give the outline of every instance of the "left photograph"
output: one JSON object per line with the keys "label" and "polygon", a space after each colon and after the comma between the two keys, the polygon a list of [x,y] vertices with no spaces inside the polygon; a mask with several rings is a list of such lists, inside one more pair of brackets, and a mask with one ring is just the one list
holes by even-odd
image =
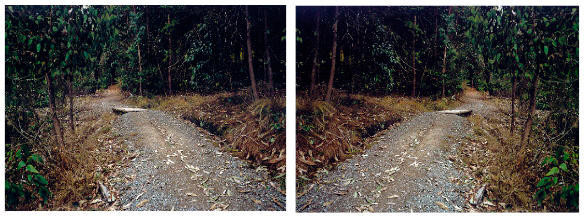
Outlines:
{"label": "left photograph", "polygon": [[284,211],[286,203],[285,174],[285,26],[286,6],[146,6],[142,5],[106,6],[24,6],[5,6],[5,127],[5,210],[91,210],[168,211],[177,210]]}

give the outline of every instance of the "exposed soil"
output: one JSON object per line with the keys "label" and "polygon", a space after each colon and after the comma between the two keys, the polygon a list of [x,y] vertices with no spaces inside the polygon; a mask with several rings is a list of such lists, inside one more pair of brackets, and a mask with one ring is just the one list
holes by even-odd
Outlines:
{"label": "exposed soil", "polygon": [[[232,156],[218,147],[218,139],[187,121],[157,110],[148,110],[144,112],[133,112],[120,115],[115,121],[112,129],[113,133],[123,140],[123,144],[128,147],[126,162],[110,176],[105,184],[116,197],[116,201],[110,204],[108,209],[123,210],[284,210],[285,200],[284,193],[277,188],[278,184],[272,183],[265,167],[253,168],[246,162]],[[111,89],[101,94],[103,95],[89,106],[103,113],[109,112],[113,106],[124,106],[119,102],[122,98],[118,90]]]}
{"label": "exposed soil", "polygon": [[[464,137],[472,134],[472,129],[468,120],[461,116],[431,112],[427,112],[412,117],[406,121],[395,125],[379,135],[374,139],[371,147],[362,154],[339,164],[336,168],[331,171],[321,170],[313,184],[306,185],[304,190],[297,193],[297,211],[308,212],[447,212],[462,211],[470,207],[468,201],[473,188],[473,179],[461,170],[460,163],[457,159],[457,152]],[[482,101],[483,97],[481,93],[471,89],[466,91],[461,98],[464,104],[456,109],[469,109],[482,116],[487,116],[495,109]]]}

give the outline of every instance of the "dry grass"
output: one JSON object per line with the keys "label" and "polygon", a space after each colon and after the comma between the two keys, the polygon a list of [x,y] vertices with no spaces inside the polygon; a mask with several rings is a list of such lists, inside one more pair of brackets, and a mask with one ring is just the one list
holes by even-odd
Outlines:
{"label": "dry grass", "polygon": [[[540,162],[534,159],[530,161],[520,171],[517,158],[519,151],[520,132],[522,128],[521,118],[516,121],[515,135],[510,134],[509,119],[508,111],[509,101],[502,104],[502,99],[493,99],[488,102],[497,107],[497,113],[485,118],[483,116],[475,114],[467,118],[472,123],[473,134],[462,146],[459,150],[459,155],[465,164],[471,167],[472,173],[479,183],[488,183],[488,198],[496,203],[500,202],[505,203],[514,211],[532,211],[537,210],[534,199],[531,197],[535,191],[535,185],[538,181],[539,177],[539,165],[534,163]],[[533,152],[528,155],[535,157]]]}
{"label": "dry grass", "polygon": [[378,105],[388,110],[393,111],[402,115],[406,116],[423,112],[436,111],[441,110],[445,110],[450,108],[454,108],[462,104],[457,98],[450,98],[438,99],[434,100],[427,98],[415,98],[394,96],[376,97],[371,97],[358,95],[354,95],[358,98],[363,98],[366,102]]}
{"label": "dry grass", "polygon": [[32,151],[43,156],[45,164],[37,169],[49,180],[49,189],[52,193],[52,197],[47,205],[42,205],[36,200],[12,209],[23,210],[71,210],[75,202],[92,199],[98,194],[96,185],[98,180],[103,180],[108,173],[113,170],[114,164],[122,159],[124,149],[111,131],[112,124],[117,117],[111,113],[98,114],[83,107],[84,105],[93,101],[93,97],[80,97],[74,100],[79,107],[75,108],[76,126],[75,133],[70,128],[67,113],[69,108],[63,108],[58,112],[64,133],[65,147],[58,146],[48,128],[43,131],[41,137],[43,144],[32,144]]}
{"label": "dry grass", "polygon": [[65,136],[67,147],[64,151],[59,151],[63,154],[63,159],[54,161],[66,162],[64,169],[57,164],[51,168],[55,169],[48,173],[48,178],[52,183],[54,197],[53,204],[60,210],[70,208],[73,202],[77,202],[81,200],[89,200],[93,198],[98,194],[96,185],[99,180],[103,181],[106,177],[108,173],[114,170],[114,164],[120,161],[125,153],[122,143],[119,143],[116,138],[111,132],[111,128],[116,116],[112,113],[106,113],[102,114],[88,114],[82,115],[76,128],[76,132],[67,131]]}

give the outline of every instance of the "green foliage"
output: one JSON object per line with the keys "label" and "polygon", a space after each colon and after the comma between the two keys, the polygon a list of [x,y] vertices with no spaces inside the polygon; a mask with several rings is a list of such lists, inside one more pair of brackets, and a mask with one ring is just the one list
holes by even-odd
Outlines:
{"label": "green foliage", "polygon": [[43,203],[46,203],[52,194],[49,190],[49,183],[45,177],[37,170],[37,167],[42,167],[45,163],[42,158],[42,157],[37,154],[32,153],[27,145],[23,144],[15,148],[7,143],[6,162],[7,175],[8,173],[12,176],[7,178],[15,178],[14,180],[8,179],[5,181],[6,205],[9,208],[13,207],[21,203],[26,203],[37,198],[41,198]]}
{"label": "green foliage", "polygon": [[314,128],[314,125],[307,123],[307,124],[303,122],[305,119],[303,119],[304,115],[300,115],[299,117],[300,118],[296,120],[299,122],[297,122],[300,128],[299,129],[304,131],[308,133]]}
{"label": "green foliage", "polygon": [[536,186],[537,190],[533,198],[541,205],[546,201],[552,202],[558,206],[563,206],[573,210],[578,208],[579,198],[579,183],[573,184],[569,179],[569,174],[574,173],[577,169],[571,167],[576,165],[578,158],[578,153],[573,153],[568,151],[563,147],[559,147],[553,156],[549,156],[545,157],[541,164],[545,169],[549,169],[547,173],[539,181]]}

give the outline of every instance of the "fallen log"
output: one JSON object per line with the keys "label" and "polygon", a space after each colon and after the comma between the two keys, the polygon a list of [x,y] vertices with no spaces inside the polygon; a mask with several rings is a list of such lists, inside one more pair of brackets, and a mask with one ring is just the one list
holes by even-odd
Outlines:
{"label": "fallen log", "polygon": [[440,113],[449,114],[453,114],[462,116],[466,116],[471,114],[473,112],[470,110],[445,110],[441,111],[437,111]]}
{"label": "fallen log", "polygon": [[139,112],[146,111],[146,109],[138,108],[134,108],[118,107],[114,107],[112,108],[113,112],[118,113],[122,113],[135,112]]}

